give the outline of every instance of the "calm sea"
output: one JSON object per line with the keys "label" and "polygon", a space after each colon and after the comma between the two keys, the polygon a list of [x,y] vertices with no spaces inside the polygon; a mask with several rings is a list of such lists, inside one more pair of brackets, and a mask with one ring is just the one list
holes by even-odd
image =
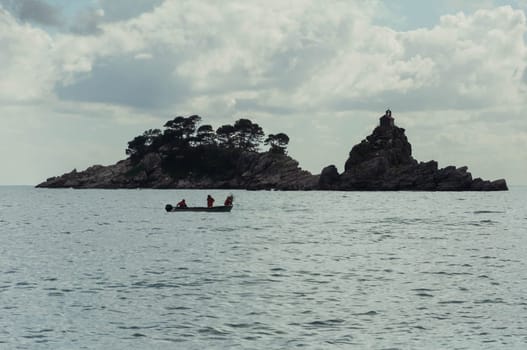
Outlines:
{"label": "calm sea", "polygon": [[165,213],[164,205],[185,198],[188,204],[203,206],[209,192],[219,205],[230,192],[219,190],[50,190],[27,187],[0,187],[0,349],[465,349],[527,349],[527,187],[514,187],[508,192],[472,193],[386,192],[269,192],[233,191],[236,205],[231,213]]}

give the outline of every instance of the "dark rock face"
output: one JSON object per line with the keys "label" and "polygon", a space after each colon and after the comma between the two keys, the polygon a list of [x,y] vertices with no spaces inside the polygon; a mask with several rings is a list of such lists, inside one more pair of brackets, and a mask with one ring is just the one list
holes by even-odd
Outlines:
{"label": "dark rock face", "polygon": [[405,135],[405,130],[396,126],[389,110],[385,115],[380,118],[380,125],[374,129],[373,133],[360,143],[353,147],[345,164],[345,171],[339,175],[335,167],[331,166],[324,168],[319,179],[319,188],[329,190],[411,190],[434,191],[492,191],[508,189],[505,180],[485,181],[479,178],[473,179],[466,166],[458,168],[451,166],[439,169],[436,161],[418,162],[412,157],[412,148]]}
{"label": "dark rock face", "polygon": [[331,188],[339,182],[339,176],[337,168],[333,165],[332,165],[325,167],[322,171],[320,175],[319,182],[319,187],[329,189]]}
{"label": "dark rock face", "polygon": [[282,154],[268,153],[244,152],[238,157],[231,177],[219,179],[213,177],[214,174],[188,174],[184,177],[175,178],[163,170],[162,162],[163,158],[162,153],[149,153],[137,163],[133,163],[130,159],[123,160],[113,165],[108,166],[94,165],[81,172],[73,171],[57,177],[51,177],[36,187],[63,188],[182,188],[190,189],[213,188],[245,189],[254,190],[266,189],[289,190],[311,190],[317,187],[318,177],[298,167],[298,162],[288,156]]}

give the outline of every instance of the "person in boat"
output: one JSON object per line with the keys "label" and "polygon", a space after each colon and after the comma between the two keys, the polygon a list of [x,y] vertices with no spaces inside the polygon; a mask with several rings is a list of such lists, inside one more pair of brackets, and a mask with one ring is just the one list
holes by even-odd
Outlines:
{"label": "person in boat", "polygon": [[188,207],[186,203],[185,199],[182,199],[181,201],[177,203],[176,207],[179,208],[188,208]]}
{"label": "person in boat", "polygon": [[229,195],[225,200],[224,205],[227,206],[232,206],[233,204],[233,195]]}
{"label": "person in boat", "polygon": [[212,208],[215,200],[214,199],[210,194],[207,197],[207,206],[208,208]]}

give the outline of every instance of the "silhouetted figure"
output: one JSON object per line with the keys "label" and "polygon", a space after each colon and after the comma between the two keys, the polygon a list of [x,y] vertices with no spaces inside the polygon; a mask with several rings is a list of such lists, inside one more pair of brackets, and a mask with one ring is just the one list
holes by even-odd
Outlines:
{"label": "silhouetted figure", "polygon": [[207,207],[209,208],[213,207],[214,201],[215,201],[214,198],[209,195],[207,197]]}
{"label": "silhouetted figure", "polygon": [[183,199],[179,202],[178,202],[176,206],[179,208],[186,208],[188,207],[186,203],[185,199]]}
{"label": "silhouetted figure", "polygon": [[224,205],[227,206],[232,206],[233,204],[233,195],[229,195],[225,200]]}

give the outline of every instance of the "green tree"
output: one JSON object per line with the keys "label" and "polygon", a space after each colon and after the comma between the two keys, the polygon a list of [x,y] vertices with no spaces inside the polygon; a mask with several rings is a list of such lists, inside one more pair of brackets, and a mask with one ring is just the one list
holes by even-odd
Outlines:
{"label": "green tree", "polygon": [[164,126],[166,129],[164,135],[166,141],[177,144],[188,144],[193,138],[196,131],[197,126],[201,119],[198,115],[191,115],[193,116],[185,117],[179,116],[167,122]]}
{"label": "green tree", "polygon": [[280,133],[276,134],[269,134],[265,141],[264,142],[265,145],[269,145],[271,146],[269,151],[272,153],[287,154],[286,149],[290,139],[289,138],[285,133]]}
{"label": "green tree", "polygon": [[230,148],[234,147],[234,142],[235,128],[231,125],[229,123],[218,128],[216,131],[217,138],[219,142],[220,146],[227,147],[225,148]]}
{"label": "green tree", "polygon": [[257,150],[264,136],[263,130],[258,124],[254,123],[248,119],[240,119],[234,123],[234,137],[233,139],[235,147],[245,150],[253,151]]}
{"label": "green tree", "polygon": [[131,159],[136,160],[140,158],[150,151],[158,146],[159,144],[161,134],[161,130],[157,129],[149,129],[141,135],[136,137],[132,140],[128,142],[128,147],[125,152]]}
{"label": "green tree", "polygon": [[216,143],[216,135],[212,127],[213,126],[206,124],[208,125],[203,125],[198,128],[197,130],[195,140],[196,138],[196,144],[201,145],[212,145]]}

